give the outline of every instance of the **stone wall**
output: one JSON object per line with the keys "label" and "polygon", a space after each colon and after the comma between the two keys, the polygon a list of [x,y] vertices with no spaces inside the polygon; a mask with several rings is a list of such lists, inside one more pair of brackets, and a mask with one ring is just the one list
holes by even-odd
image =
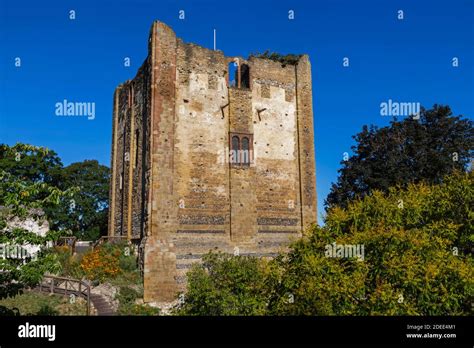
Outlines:
{"label": "stone wall", "polygon": [[[225,57],[223,53],[183,42],[164,23],[154,22],[150,33],[148,57],[134,79],[118,87],[114,99],[114,129],[113,134],[110,233],[140,239],[144,272],[145,301],[172,301],[179,291],[185,291],[186,272],[194,262],[199,262],[203,254],[216,249],[237,254],[270,257],[285,249],[292,238],[298,238],[306,225],[316,221],[316,202],[310,66],[306,55],[295,65],[287,65],[260,58]],[[251,162],[247,165],[236,165],[229,163],[231,137],[237,135],[250,138]],[[236,60],[240,66],[236,86],[230,86],[228,64]]]}
{"label": "stone wall", "polygon": [[148,195],[147,186],[149,171],[148,159],[150,118],[148,114],[150,106],[150,92],[148,75],[150,70],[146,61],[133,81],[128,81],[117,88],[115,93],[114,102],[115,108],[111,166],[112,170],[112,182],[111,189],[109,235],[122,236],[127,236],[131,239],[139,239],[143,237],[147,220],[147,207],[145,203]]}

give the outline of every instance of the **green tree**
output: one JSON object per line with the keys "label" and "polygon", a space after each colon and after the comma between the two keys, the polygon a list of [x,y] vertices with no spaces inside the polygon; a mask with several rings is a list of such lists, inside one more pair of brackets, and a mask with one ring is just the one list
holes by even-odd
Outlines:
{"label": "green tree", "polygon": [[[72,197],[63,198],[59,205],[45,208],[52,228],[60,230],[72,230],[77,237],[81,239],[96,240],[99,236],[107,234],[108,201],[110,172],[108,167],[101,165],[95,160],[86,160],[82,162],[73,163],[67,167],[63,167],[62,162],[55,152],[44,148],[19,143],[11,147],[4,144],[0,145],[0,169],[26,182],[35,183],[45,183],[57,187],[62,190],[66,190],[70,187],[80,187],[79,191]],[[35,197],[39,199],[45,197]]]}
{"label": "green tree", "polygon": [[19,143],[11,147],[5,144],[0,144],[0,169],[22,180],[29,181],[34,183],[41,182],[56,185],[63,164],[57,154],[53,151],[42,147],[30,146],[26,144]]}
{"label": "green tree", "polygon": [[[23,220],[30,218],[40,221],[43,210],[48,207],[58,204],[62,198],[74,195],[75,187],[64,191],[44,182],[31,182],[0,169],[0,207],[2,207],[0,214],[0,244],[4,247],[21,247],[25,245],[36,245],[42,248],[36,257],[30,256],[26,258],[14,258],[4,254],[0,260],[0,298],[14,296],[25,287],[34,286],[39,282],[45,272],[56,272],[59,268],[59,263],[55,256],[45,250],[49,242],[54,242],[63,232],[49,230],[44,237],[22,227],[12,227],[11,219]],[[5,156],[14,156],[19,152],[28,152],[47,155],[48,149],[20,144],[4,151]]]}
{"label": "green tree", "polygon": [[[376,191],[360,200],[353,201],[346,209],[336,208],[329,210],[325,227],[316,227],[304,238],[296,242],[288,255],[277,260],[283,271],[278,279],[279,287],[271,308],[273,314],[358,315],[466,315],[472,313],[471,305],[474,298],[473,263],[472,252],[474,216],[470,208],[474,205],[474,173],[458,174],[443,179],[443,184],[430,186],[425,184],[411,185],[405,190],[391,188],[388,194]],[[363,262],[353,258],[326,257],[327,247],[333,243],[342,246],[364,246]],[[291,306],[284,302],[284,293],[294,293],[294,302]]]}
{"label": "green tree", "polygon": [[357,197],[362,197],[368,194],[373,190],[388,192],[389,188],[398,185],[405,186],[410,183],[418,183],[422,181],[435,184],[440,182],[444,176],[449,174],[456,170],[465,170],[473,154],[474,144],[474,129],[472,120],[463,119],[459,116],[453,116],[450,107],[434,105],[432,109],[428,110],[421,108],[419,121],[410,117],[401,121],[393,120],[388,127],[378,128],[374,126],[364,126],[362,131],[353,137],[357,143],[352,149],[353,155],[347,160],[342,160],[337,183],[333,184],[325,203],[327,207],[338,206],[347,206],[348,202]]}
{"label": "green tree", "polygon": [[110,172],[108,167],[101,165],[95,160],[84,160],[86,161],[74,163],[64,168],[61,172],[59,178],[59,187],[62,189],[75,186],[81,188],[73,197],[63,200],[62,204],[51,212],[53,227],[61,229],[71,229],[77,237],[81,239],[94,240],[101,236],[107,234],[108,218],[108,204]]}

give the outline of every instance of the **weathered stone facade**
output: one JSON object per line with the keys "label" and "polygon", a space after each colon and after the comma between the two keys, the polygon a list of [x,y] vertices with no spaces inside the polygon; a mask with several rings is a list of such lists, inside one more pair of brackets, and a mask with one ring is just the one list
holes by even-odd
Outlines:
{"label": "weathered stone facade", "polygon": [[[292,238],[298,238],[305,226],[316,221],[316,193],[311,78],[310,64],[307,56],[302,56],[296,64],[283,65],[271,60],[252,57],[247,60],[240,57],[227,57],[221,52],[182,42],[167,25],[154,21],[149,38],[149,54],[135,78],[119,86],[115,91],[114,104],[109,234],[126,236],[140,241],[144,275],[145,301],[172,301],[178,292],[184,289],[186,272],[193,262],[199,262],[202,255],[212,249],[233,253],[270,257],[285,247]],[[229,63],[238,65],[234,86],[229,83]]]}

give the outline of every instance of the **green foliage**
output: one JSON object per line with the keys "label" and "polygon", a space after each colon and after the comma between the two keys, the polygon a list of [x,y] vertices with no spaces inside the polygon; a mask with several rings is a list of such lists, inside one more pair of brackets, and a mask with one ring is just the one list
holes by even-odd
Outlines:
{"label": "green foliage", "polygon": [[123,243],[107,243],[103,244],[99,247],[84,254],[71,254],[71,249],[66,246],[56,246],[48,252],[54,254],[60,265],[60,270],[58,273],[62,276],[80,279],[87,278],[97,283],[103,282],[107,282],[115,286],[120,287],[131,285],[141,286],[143,281],[138,266],[137,259],[132,246],[125,242]]}
{"label": "green foliage", "polygon": [[138,267],[137,258],[134,251],[135,246],[126,241],[118,241],[120,242],[106,243],[102,244],[100,247],[105,253],[118,255],[118,262],[120,270],[124,273],[129,272],[134,272],[138,271]]}
{"label": "green foliage", "polygon": [[11,309],[5,306],[0,305],[0,316],[20,316],[21,314],[18,308],[13,308]]}
{"label": "green foliage", "polygon": [[258,58],[267,59],[282,63],[284,65],[296,65],[301,57],[302,55],[289,54],[285,55],[280,54],[275,52],[269,52],[267,49],[265,52],[261,53],[253,53],[249,56]]}
{"label": "green foliage", "polygon": [[83,256],[80,262],[83,273],[85,277],[91,280],[101,282],[116,280],[115,284],[120,284],[125,281],[126,282],[136,283],[140,277],[138,268],[137,259],[133,251],[133,246],[126,243],[106,243],[90,251]]}
{"label": "green foliage", "polygon": [[59,188],[65,189],[72,186],[78,186],[80,189],[73,197],[63,200],[61,205],[52,212],[52,226],[59,229],[68,229],[74,231],[74,235],[80,239],[85,240],[96,240],[101,236],[107,234],[108,214],[108,203],[110,172],[108,167],[101,165],[95,160],[85,160],[85,161],[72,164],[61,169],[59,177]]}
{"label": "green foliage", "polygon": [[[285,270],[278,280],[281,285],[275,305],[272,309],[274,314],[371,315],[466,315],[471,313],[471,305],[474,293],[472,248],[473,214],[470,208],[474,205],[474,173],[458,173],[444,179],[443,184],[430,186],[425,184],[411,185],[405,190],[391,188],[387,194],[376,191],[360,200],[352,201],[346,210],[336,207],[328,211],[325,227],[315,227],[309,235],[294,244],[289,256],[278,260],[279,266]],[[340,245],[364,245],[365,261],[325,257],[325,246],[334,242]],[[296,299],[292,305],[284,305],[282,293],[293,293]]]}
{"label": "green foliage", "polygon": [[[45,252],[45,248],[49,242],[53,242],[64,232],[58,231],[49,231],[44,237],[21,227],[13,227],[11,223],[15,218],[20,222],[28,218],[40,222],[44,219],[43,212],[46,208],[56,205],[65,197],[70,197],[76,192],[76,188],[70,188],[63,191],[45,182],[23,180],[24,176],[19,177],[0,169],[0,206],[2,210],[0,214],[0,244],[16,247],[20,247],[27,244],[38,246],[42,249],[34,260],[31,256],[24,258],[0,258],[0,298],[16,295],[24,286],[33,286],[38,283],[45,272],[57,272],[59,266],[55,256]],[[21,151],[47,155],[48,153],[46,149],[21,144],[10,148],[2,147],[2,156],[8,157]]]}
{"label": "green foliage", "polygon": [[87,307],[87,302],[82,298],[77,297],[75,303],[71,303],[70,297],[53,294],[47,294],[34,291],[26,291],[15,296],[0,300],[0,316],[5,315],[9,316],[16,315],[39,315],[43,316],[62,315],[86,315]]}
{"label": "green foliage", "polygon": [[346,209],[335,207],[329,210],[326,220],[326,227],[338,235],[342,235],[365,231],[378,228],[381,222],[398,229],[419,229],[440,237],[448,241],[461,252],[468,253],[472,252],[474,245],[472,239],[474,216],[472,209],[474,202],[474,189],[473,182],[474,172],[464,173],[456,172],[452,175],[446,176],[441,184],[429,186],[423,183],[416,185],[410,184],[406,190],[399,188],[391,188],[387,195],[375,190],[370,196],[351,202]]}
{"label": "green foliage", "polygon": [[123,315],[137,315],[150,316],[159,315],[160,311],[158,308],[155,308],[145,304],[137,304],[136,300],[140,298],[143,295],[133,288],[125,286],[120,288],[117,298],[119,301],[118,314]]}
{"label": "green foliage", "polygon": [[51,250],[51,253],[55,254],[58,261],[60,265],[60,271],[58,272],[61,276],[74,278],[77,279],[82,279],[84,276],[84,272],[81,267],[81,263],[82,255],[72,255],[71,248],[67,246],[57,246]]}
{"label": "green foliage", "polygon": [[19,143],[11,147],[5,144],[0,144],[0,171],[4,171],[23,181],[37,183],[46,183],[57,186],[58,175],[62,167],[62,162],[55,152],[43,147],[38,147],[26,144]]}
{"label": "green foliage", "polygon": [[265,285],[265,263],[255,258],[244,256],[232,256],[227,254],[211,252],[203,257],[203,266],[195,266],[187,273],[189,284],[184,303],[176,309],[176,313],[182,315],[260,315],[265,314],[266,309],[267,295]]}
{"label": "green foliage", "polygon": [[117,276],[111,279],[107,279],[107,282],[115,286],[120,286],[118,287],[125,286],[133,285],[138,286],[143,286],[143,278],[135,262],[135,269],[127,271],[122,270]]}
{"label": "green foliage", "polygon": [[124,254],[121,254],[119,258],[119,266],[123,273],[124,272],[134,272],[138,270],[137,259],[134,255],[130,255],[128,256]]}
{"label": "green foliage", "polygon": [[[272,314],[297,315],[467,315],[470,310],[470,298],[473,294],[472,273],[472,259],[453,255],[446,241],[429,235],[422,231],[407,231],[381,227],[368,233],[359,233],[346,239],[338,239],[337,244],[364,245],[366,255],[364,261],[332,259],[324,256],[324,245],[318,238],[324,235],[324,231],[314,231],[312,238],[297,245],[287,261],[279,265],[286,270],[280,280],[281,287],[272,308]],[[294,303],[288,305],[282,293],[294,294]]]}
{"label": "green foliage", "polygon": [[[410,184],[406,189],[391,188],[387,194],[378,191],[350,203],[346,209],[335,207],[329,210],[323,227],[314,226],[306,232],[303,238],[293,243],[289,252],[270,261],[216,254],[206,256],[203,267],[196,266],[188,274],[188,292],[177,314],[198,315],[252,315],[256,314],[281,315],[472,315],[472,302],[474,298],[474,265],[472,256],[473,216],[471,209],[474,204],[474,173],[456,173],[442,181],[440,185]],[[327,252],[329,244],[344,246],[360,246],[364,250],[362,260],[354,257],[335,257]]]}
{"label": "green foliage", "polygon": [[44,316],[54,316],[59,315],[59,312],[57,311],[49,305],[47,304],[43,305],[42,305],[40,309],[37,313],[37,315]]}
{"label": "green foliage", "polygon": [[[99,164],[96,160],[86,160],[63,167],[60,159],[55,152],[44,148],[19,143],[14,146],[0,144],[0,170],[27,184],[46,185],[65,191],[72,187],[79,187],[69,196],[57,197],[59,203],[54,206],[44,206],[43,209],[47,215],[52,229],[59,230],[72,230],[78,239],[95,240],[107,233],[108,198],[110,173],[107,167]],[[33,198],[38,200],[47,197],[40,189]]]}
{"label": "green foliage", "polygon": [[130,287],[121,287],[118,294],[117,298],[121,304],[134,302],[140,297],[140,295],[137,290],[134,289]]}
{"label": "green foliage", "polygon": [[415,120],[411,117],[406,118],[401,121],[393,120],[388,127],[381,128],[364,126],[362,131],[353,137],[357,143],[352,149],[353,155],[346,161],[341,161],[342,167],[339,171],[338,181],[333,185],[325,203],[328,208],[335,206],[346,207],[350,201],[358,197],[363,197],[375,189],[387,193],[389,188],[399,185],[405,187],[410,183],[425,182],[431,184],[437,184],[441,182],[443,177],[457,171],[465,171],[468,164],[473,155],[474,143],[474,129],[472,120],[463,119],[459,116],[453,116],[449,107],[434,105],[432,109],[428,110],[421,108],[419,120]]}

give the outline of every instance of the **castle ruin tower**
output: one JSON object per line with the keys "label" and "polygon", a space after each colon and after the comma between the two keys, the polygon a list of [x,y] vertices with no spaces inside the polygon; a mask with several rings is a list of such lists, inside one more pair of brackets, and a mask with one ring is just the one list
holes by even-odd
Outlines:
{"label": "castle ruin tower", "polygon": [[308,56],[304,55],[294,62],[286,63],[260,58],[225,57],[223,52],[185,43],[164,23],[156,21],[151,28],[148,46],[148,55],[134,79],[117,86],[114,96],[113,127],[109,220],[109,236],[124,236],[140,245],[140,257],[144,274],[144,301],[166,302],[174,300],[179,292],[185,290],[187,270],[205,254],[211,250],[269,258],[285,248],[292,239],[298,238],[308,225],[317,221],[311,70]]}

